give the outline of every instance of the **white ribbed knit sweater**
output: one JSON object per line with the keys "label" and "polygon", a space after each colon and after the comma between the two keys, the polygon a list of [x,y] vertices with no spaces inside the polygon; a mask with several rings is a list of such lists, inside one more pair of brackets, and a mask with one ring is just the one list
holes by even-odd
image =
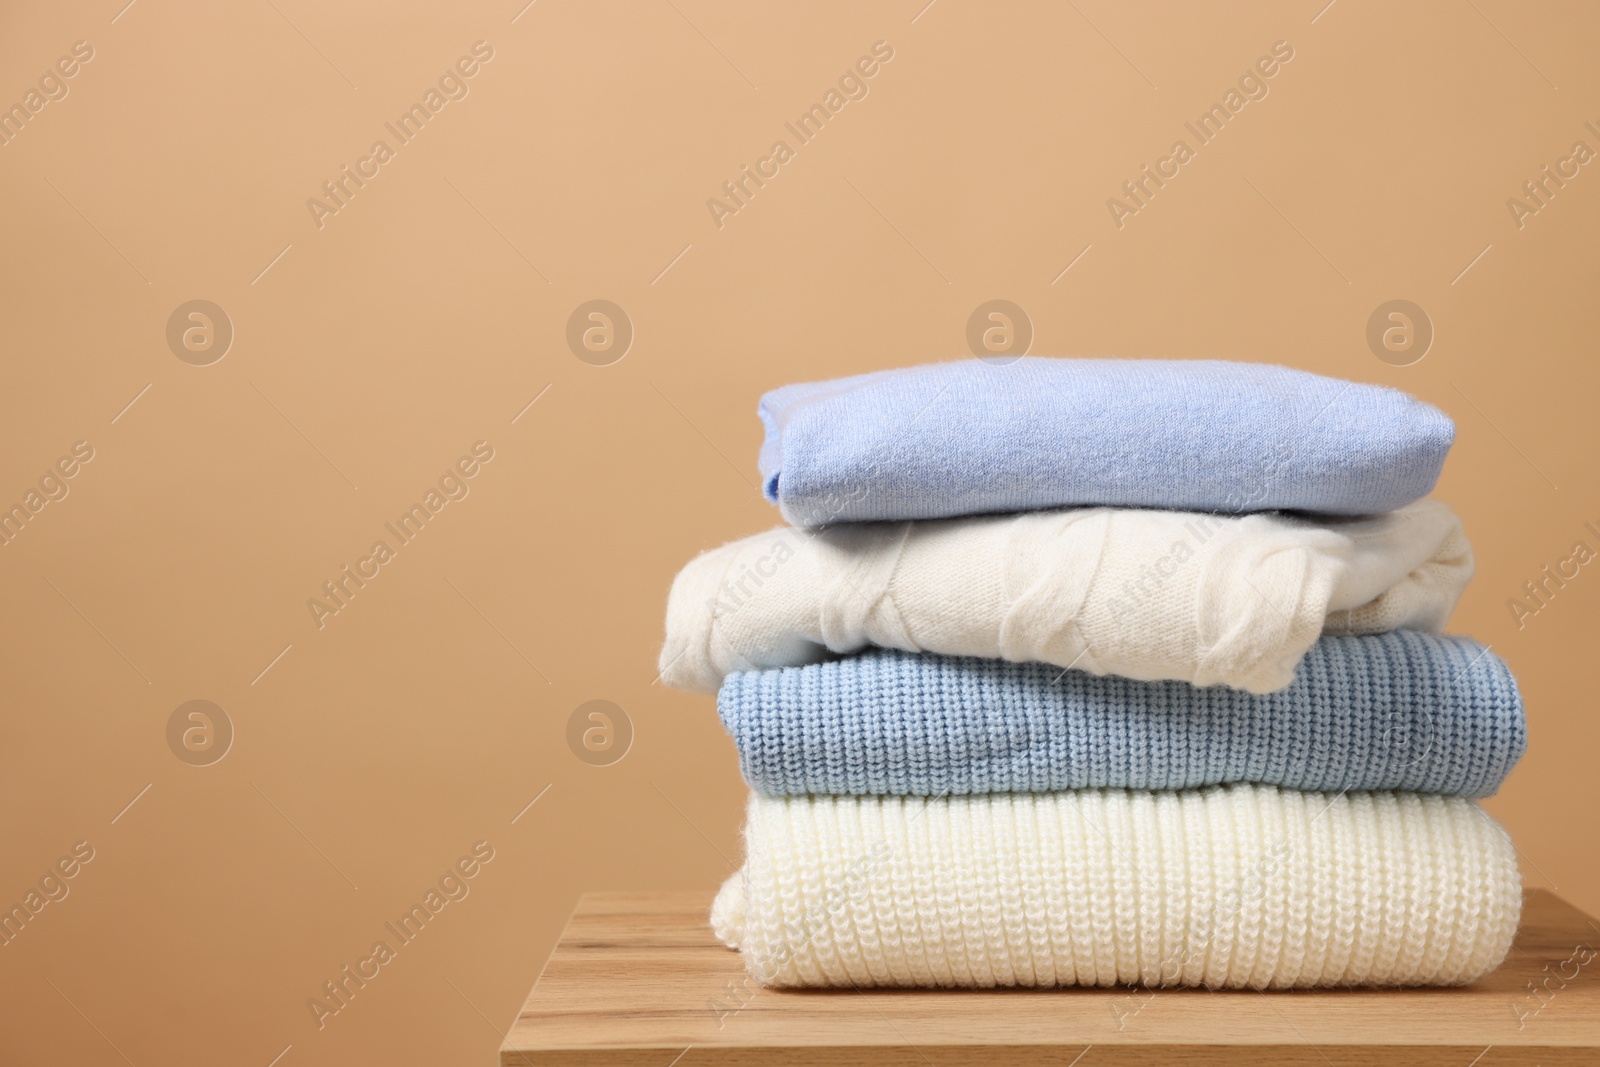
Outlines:
{"label": "white ribbed knit sweater", "polygon": [[1505,833],[1469,800],[1401,793],[1327,795],[1245,785],[1178,792],[1097,791],[923,799],[830,797],[750,798],[746,865],[718,894],[710,919],[719,939],[741,950],[755,979],[776,986],[1031,986],[1128,984],[1239,987],[1463,984],[1497,967],[1510,946],[1520,913],[1521,887],[1513,849]]}
{"label": "white ribbed knit sweater", "polygon": [[1322,633],[1376,633],[1398,628],[1439,631],[1472,573],[1472,556],[1457,519],[1442,503],[1423,501],[1387,515],[1355,520],[1306,520],[1273,513],[1231,516],[1152,510],[1092,508],[912,523],[854,523],[818,530],[781,528],[706,552],[686,566],[672,585],[660,664],[665,683],[709,692],[731,671],[799,665],[869,646],[1046,663],[1144,680],[1171,679],[1267,692],[1288,686],[1301,656]]}

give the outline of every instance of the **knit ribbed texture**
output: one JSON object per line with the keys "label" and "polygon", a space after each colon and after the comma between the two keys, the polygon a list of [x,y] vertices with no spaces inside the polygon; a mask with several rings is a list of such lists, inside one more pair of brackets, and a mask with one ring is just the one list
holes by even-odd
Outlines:
{"label": "knit ribbed texture", "polygon": [[1256,782],[1310,790],[1401,790],[1470,796],[1492,795],[1526,749],[1525,718],[1514,678],[1502,659],[1470,639],[1397,631],[1376,636],[1322,638],[1309,649],[1290,688],[1266,695],[1174,682],[1141,682],[1043,665],[876,650],[826,664],[729,675],[718,696],[718,711],[739,752],[744,779],[758,792],[774,795],[811,793],[932,796],[1093,788],[1179,789],[1230,782]]}
{"label": "knit ribbed texture", "polygon": [[1313,521],[1279,514],[1220,516],[1171,511],[1097,508],[896,524],[853,523],[814,532],[782,527],[700,555],[677,576],[669,598],[660,677],[669,685],[713,692],[732,671],[801,665],[870,646],[1042,663],[1145,680],[1174,680],[1268,692],[1288,686],[1301,656],[1322,633],[1375,633],[1400,628],[1438,631],[1472,572],[1472,555],[1455,516],[1437,501],[1423,501],[1396,512],[1366,519]]}
{"label": "knit ribbed texture", "polygon": [[1289,509],[1342,514],[1374,514],[1399,508],[1430,493],[1454,436],[1453,422],[1438,409],[1389,388],[1327,378],[1279,366],[1208,361],[1025,358],[1005,363],[968,360],[886,371],[831,381],[793,385],[766,394],[759,407],[767,435],[759,457],[765,491],[792,524],[810,526],[849,521],[920,519],[1067,506],[1115,505],[1231,512]]}
{"label": "knit ribbed texture", "polygon": [[1513,848],[1502,830],[1470,800],[1402,793],[1317,794],[1242,785],[1163,793],[1112,790],[932,799],[752,796],[747,812],[745,867],[718,894],[711,919],[718,936],[741,951],[756,980],[777,986],[1034,986],[1138,984],[1257,988],[1350,985],[1440,985],[1469,983],[1498,965],[1510,946],[1520,913],[1521,889]]}

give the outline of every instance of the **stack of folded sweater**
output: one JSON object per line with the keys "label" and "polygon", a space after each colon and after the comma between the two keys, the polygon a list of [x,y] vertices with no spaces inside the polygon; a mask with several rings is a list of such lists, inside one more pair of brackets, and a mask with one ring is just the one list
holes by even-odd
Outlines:
{"label": "stack of folded sweater", "polygon": [[744,867],[718,893],[711,924],[763,984],[790,986],[1204,985],[1214,987],[1461,984],[1492,970],[1509,950],[1522,896],[1512,844],[1471,798],[1492,795],[1526,747],[1521,699],[1505,663],[1471,639],[1438,635],[1472,572],[1472,553],[1452,512],[1428,499],[1454,434],[1446,415],[1399,392],[1270,366],[1207,362],[1025,359],[1008,365],[969,360],[778,389],[762,400],[764,489],[793,524],[703,553],[678,575],[670,595],[661,670],[669,685],[713,691],[750,786]]}

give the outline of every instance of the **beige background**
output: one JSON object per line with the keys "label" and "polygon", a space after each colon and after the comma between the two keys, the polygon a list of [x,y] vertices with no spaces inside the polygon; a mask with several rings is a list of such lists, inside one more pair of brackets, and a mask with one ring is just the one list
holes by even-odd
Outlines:
{"label": "beige background", "polygon": [[[987,5],[964,3],[741,5],[685,0],[329,6],[290,0],[10,5],[0,19],[0,102],[18,101],[80,39],[95,55],[0,153],[5,255],[0,263],[0,501],[10,507],[81,439],[96,455],[0,554],[5,732],[0,899],[17,900],[78,840],[96,855],[0,955],[0,1060],[94,1064],[488,1063],[578,894],[592,887],[713,886],[738,858],[742,784],[710,699],[652,685],[666,586],[694,551],[777,522],[756,492],[757,396],[782,383],[964,355],[967,316],[985,299],[1010,299],[1032,317],[1035,354],[1167,355],[1269,361],[1403,388],[1448,410],[1460,432],[1438,493],[1463,513],[1480,565],[1453,626],[1492,644],[1522,679],[1532,751],[1489,808],[1516,836],[1529,880],[1600,912],[1593,699],[1600,574],[1587,567],[1519,630],[1506,602],[1600,520],[1594,413],[1600,164],[1587,166],[1519,230],[1505,202],[1600,122],[1593,5],[1473,2]],[[306,1004],[479,839],[496,857],[399,957],[320,1030]],[[479,439],[496,455],[427,529],[319,631],[305,605]],[[1280,39],[1295,58],[1120,231],[1105,203]],[[895,58],[738,213],[717,227],[705,203],[881,39]],[[320,230],[305,204],[480,39],[495,57]],[[1366,347],[1368,314],[1395,297],[1421,304],[1438,334],[1420,363],[1391,367]],[[225,359],[201,368],[178,360],[165,342],[167,317],[192,298],[217,302],[237,331]],[[622,305],[637,334],[621,362],[593,367],[567,349],[567,316],[595,297]],[[585,765],[565,741],[572,709],[596,697],[623,707],[637,735],[620,763]],[[187,766],[167,747],[167,718],[192,698],[220,704],[237,733],[220,763]]]}

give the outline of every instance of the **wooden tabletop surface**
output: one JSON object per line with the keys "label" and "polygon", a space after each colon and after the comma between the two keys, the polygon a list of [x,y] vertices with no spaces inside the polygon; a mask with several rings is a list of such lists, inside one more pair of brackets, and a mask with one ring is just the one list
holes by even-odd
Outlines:
{"label": "wooden tabletop surface", "polygon": [[707,926],[710,892],[592,893],[582,897],[500,1052],[504,1067],[615,1065],[634,1067],[699,1067],[706,1064],[957,1065],[977,1064],[1130,1065],[1266,1064],[1347,1067],[1392,1063],[1454,1067],[1600,1065],[1600,924],[1547,891],[1529,890],[1516,943],[1501,968],[1473,986],[1456,989],[1229,992],[1130,989],[781,991],[760,989],[747,978],[738,954],[719,945]]}

